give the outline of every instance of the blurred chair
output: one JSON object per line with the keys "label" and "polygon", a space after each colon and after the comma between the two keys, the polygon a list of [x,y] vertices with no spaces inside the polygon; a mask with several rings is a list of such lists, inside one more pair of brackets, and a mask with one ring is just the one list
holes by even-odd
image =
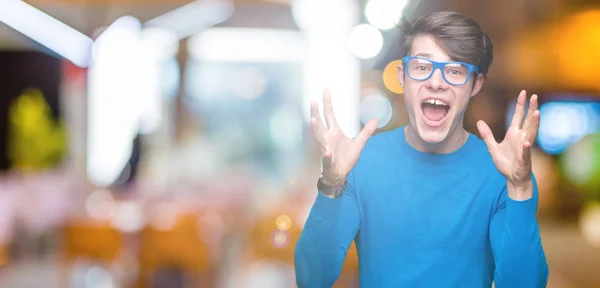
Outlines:
{"label": "blurred chair", "polygon": [[216,266],[211,253],[211,248],[200,236],[202,229],[198,220],[199,215],[191,214],[183,214],[178,216],[173,226],[167,229],[158,229],[150,225],[146,226],[141,232],[140,238],[138,287],[155,287],[151,285],[161,285],[155,280],[158,272],[172,271],[171,276],[181,275],[184,279],[181,285],[188,287],[214,287],[217,279]]}
{"label": "blurred chair", "polygon": [[[257,222],[251,230],[248,246],[251,259],[250,261],[269,261],[288,264],[290,268],[293,268],[294,262],[294,251],[302,230],[298,224],[294,223],[296,217],[290,217],[291,223],[284,225],[279,224],[277,218],[286,214],[282,213],[280,214],[274,213],[270,216],[264,217]],[[358,258],[354,242],[352,242],[343,265],[341,274],[337,282],[333,287],[346,288],[358,287]],[[279,229],[278,226],[284,226],[284,229]],[[293,287],[295,287],[294,283],[290,283]],[[297,214],[287,214],[291,215]]]}
{"label": "blurred chair", "polygon": [[79,259],[83,258],[109,266],[117,260],[124,248],[125,244],[125,237],[120,231],[113,227],[107,222],[102,222],[90,221],[84,222],[68,221],[62,230],[62,237],[63,239],[60,287],[68,287],[68,277],[72,271],[73,264]]}
{"label": "blurred chair", "polygon": [[5,265],[6,265],[8,261],[7,248],[4,244],[0,244],[0,269]]}
{"label": "blurred chair", "polygon": [[[290,287],[294,287],[293,271],[294,259],[294,251],[296,243],[301,233],[301,229],[295,225],[287,225],[286,230],[279,230],[276,224],[277,217],[284,213],[277,213],[273,212],[260,215],[255,219],[254,223],[248,223],[247,229],[242,243],[242,259],[238,263],[236,281],[234,287],[257,287],[262,286],[266,288],[277,287],[285,288]],[[276,209],[279,211],[284,211],[288,209]],[[292,224],[295,219],[291,217]],[[270,279],[263,279],[266,277]]]}
{"label": "blurred chair", "polygon": [[[287,231],[279,230],[276,225],[276,220],[279,215],[275,215],[259,220],[253,228],[250,235],[250,244],[252,255],[260,260],[274,260],[279,261],[293,265],[294,261],[294,251],[296,243],[301,233],[301,229],[294,225],[291,225]],[[282,236],[277,236],[273,233],[278,233]]]}

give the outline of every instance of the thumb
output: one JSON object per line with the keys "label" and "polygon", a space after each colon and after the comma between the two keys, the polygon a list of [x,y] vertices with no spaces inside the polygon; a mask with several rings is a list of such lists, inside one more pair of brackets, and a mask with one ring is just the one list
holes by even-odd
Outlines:
{"label": "thumb", "polygon": [[365,126],[360,133],[356,138],[356,140],[360,148],[364,147],[368,139],[372,136],[378,125],[378,120],[374,118],[369,121]]}
{"label": "thumb", "polygon": [[497,144],[497,143],[494,138],[493,134],[490,128],[489,127],[484,121],[481,120],[477,122],[477,127],[480,134],[486,145],[490,151],[494,149]]}

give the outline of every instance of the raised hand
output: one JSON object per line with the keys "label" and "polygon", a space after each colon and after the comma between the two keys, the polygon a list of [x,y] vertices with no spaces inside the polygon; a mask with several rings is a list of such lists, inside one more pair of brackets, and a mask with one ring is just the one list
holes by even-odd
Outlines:
{"label": "raised hand", "polygon": [[479,132],[486,144],[498,171],[506,177],[507,181],[509,196],[514,199],[524,200],[531,196],[532,191],[532,185],[531,176],[532,172],[531,155],[531,147],[537,136],[540,120],[540,111],[538,110],[538,102],[537,95],[532,95],[527,116],[523,123],[523,118],[525,113],[526,95],[526,90],[520,92],[517,102],[513,119],[504,139],[500,144],[496,142],[488,125],[483,121],[478,121],[477,125]]}
{"label": "raised hand", "polygon": [[327,129],[321,120],[318,104],[314,101],[311,102],[311,125],[314,139],[319,147],[323,157],[323,183],[334,187],[343,185],[349,172],[353,169],[357,162],[361,152],[367,141],[374,132],[377,127],[377,119],[370,120],[355,139],[351,139],[345,136],[338,125],[335,117],[329,92],[326,90],[323,95],[324,116],[327,124]]}

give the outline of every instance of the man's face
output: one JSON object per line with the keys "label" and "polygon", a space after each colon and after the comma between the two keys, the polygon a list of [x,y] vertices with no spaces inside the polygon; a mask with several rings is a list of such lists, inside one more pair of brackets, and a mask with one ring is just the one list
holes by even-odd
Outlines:
{"label": "man's face", "polygon": [[[433,144],[443,142],[458,126],[462,127],[463,118],[470,98],[478,93],[483,83],[484,76],[475,77],[471,75],[466,83],[460,86],[453,86],[444,80],[441,69],[437,69],[429,79],[422,81],[413,80],[405,75],[404,67],[400,65],[398,73],[400,82],[404,89],[404,98],[411,126],[423,141]],[[439,62],[449,62],[453,61],[448,55],[436,42],[433,36],[428,34],[414,36],[411,49],[410,56],[418,56]],[[474,86],[472,81],[476,81]],[[431,100],[437,100],[441,102]]]}

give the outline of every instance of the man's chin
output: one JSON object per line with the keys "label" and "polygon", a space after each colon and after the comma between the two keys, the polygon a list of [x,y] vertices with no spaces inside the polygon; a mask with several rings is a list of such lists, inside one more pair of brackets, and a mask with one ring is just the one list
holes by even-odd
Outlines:
{"label": "man's chin", "polygon": [[440,127],[433,128],[426,125],[423,125],[419,130],[419,136],[423,142],[431,144],[435,144],[443,142],[447,137],[448,136],[448,132],[446,128],[444,126]]}
{"label": "man's chin", "polygon": [[420,136],[422,140],[426,143],[433,144],[437,144],[443,142],[446,138],[446,133],[445,133],[441,131],[432,131],[430,132],[424,132],[420,133]]}

